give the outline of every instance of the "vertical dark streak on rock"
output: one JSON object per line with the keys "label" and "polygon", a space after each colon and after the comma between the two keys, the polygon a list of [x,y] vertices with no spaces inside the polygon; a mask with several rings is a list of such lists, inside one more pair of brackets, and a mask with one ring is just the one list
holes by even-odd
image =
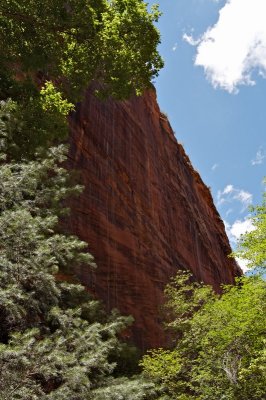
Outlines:
{"label": "vertical dark streak on rock", "polygon": [[225,232],[224,226],[214,205],[210,192],[192,166],[183,148],[176,140],[168,120],[160,112],[154,91],[149,91],[142,97],[120,102],[110,100],[100,101],[88,90],[86,98],[70,121],[71,131],[68,167],[79,170],[85,190],[77,199],[72,199],[70,204],[72,211],[68,223],[72,232],[88,243],[90,251],[94,256],[98,267],[94,274],[86,270],[77,271],[83,283],[99,297],[103,299],[108,309],[116,307],[124,314],[132,314],[136,320],[131,331],[133,340],[143,349],[164,345],[166,339],[158,317],[158,309],[163,301],[163,288],[175,273],[177,268],[189,268],[196,278],[212,285],[218,291],[221,283],[233,283],[235,276],[240,275],[241,271],[234,260],[226,258],[231,250]]}

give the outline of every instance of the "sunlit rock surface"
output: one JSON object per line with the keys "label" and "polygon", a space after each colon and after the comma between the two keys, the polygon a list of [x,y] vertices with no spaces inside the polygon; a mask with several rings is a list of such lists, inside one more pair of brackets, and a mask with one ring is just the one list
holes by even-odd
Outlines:
{"label": "sunlit rock surface", "polygon": [[103,102],[97,99],[88,91],[85,99],[70,122],[71,128],[69,167],[79,170],[81,182],[84,186],[84,192],[77,198],[71,201],[72,212],[68,222],[68,228],[89,244],[89,250],[94,255],[98,268],[93,274],[86,269],[77,271],[83,283],[100,298],[104,301],[108,310],[116,307],[124,314],[134,315],[135,322],[129,334],[137,345],[143,349],[164,345],[166,339],[160,323],[159,308],[163,300],[163,290],[170,277],[174,275],[177,269],[190,268],[196,278],[212,285],[217,291],[221,283],[233,283],[235,276],[242,273],[233,260],[227,258],[230,250],[223,223],[215,208],[210,192],[192,166],[183,148],[176,140],[168,120],[159,110],[155,92],[151,90],[142,97],[120,102],[109,100]]}

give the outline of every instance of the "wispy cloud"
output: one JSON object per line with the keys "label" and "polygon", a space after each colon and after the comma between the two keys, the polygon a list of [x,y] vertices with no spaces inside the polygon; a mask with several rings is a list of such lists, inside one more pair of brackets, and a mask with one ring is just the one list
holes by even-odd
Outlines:
{"label": "wispy cloud", "polygon": [[207,77],[214,87],[219,87],[224,89],[231,93],[237,91],[239,85],[255,85],[252,73],[255,69],[261,76],[266,77],[266,26],[265,22],[266,8],[266,0],[227,0],[226,4],[220,9],[218,21],[214,26],[208,28],[204,34],[199,38],[194,39],[192,35],[183,34],[183,39],[193,46],[197,46],[197,53],[194,65],[203,67]]}
{"label": "wispy cloud", "polygon": [[184,35],[183,33],[183,40],[187,42],[189,44],[193,46],[197,46],[201,41],[201,38],[196,39],[191,35],[189,35],[185,33]]}
{"label": "wispy cloud", "polygon": [[252,202],[253,198],[252,194],[242,189],[235,188],[232,184],[228,184],[223,190],[219,190],[217,196],[217,205],[220,206],[226,203],[231,203],[234,201],[238,201],[241,203],[242,207],[241,212],[245,211],[247,208]]}
{"label": "wispy cloud", "polygon": [[256,166],[254,165],[259,165],[263,163],[265,158],[266,158],[266,155],[262,147],[260,147],[260,148],[257,152],[255,157],[252,161],[251,159],[251,165]]}
{"label": "wispy cloud", "polygon": [[227,218],[233,211],[233,209],[231,208],[227,210],[225,215],[226,215]]}
{"label": "wispy cloud", "polygon": [[218,168],[219,165],[216,163],[212,165],[211,170],[214,171]]}
{"label": "wispy cloud", "polygon": [[253,197],[252,194],[243,190],[241,190],[235,189],[235,195],[234,193],[233,199],[238,200],[243,204],[244,209],[246,209],[252,202]]}
{"label": "wispy cloud", "polygon": [[228,194],[233,192],[234,190],[234,189],[233,185],[230,184],[226,186],[222,194]]}
{"label": "wispy cloud", "polygon": [[172,48],[172,51],[176,51],[178,46],[177,43],[175,43]]}

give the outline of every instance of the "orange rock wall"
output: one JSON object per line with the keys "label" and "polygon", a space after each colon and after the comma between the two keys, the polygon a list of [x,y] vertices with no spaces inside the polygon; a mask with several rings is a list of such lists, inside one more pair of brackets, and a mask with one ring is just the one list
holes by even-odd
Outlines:
{"label": "orange rock wall", "polygon": [[223,223],[213,203],[212,196],[198,174],[193,168],[183,148],[176,140],[168,120],[159,110],[155,92],[151,90],[142,97],[120,102],[109,100],[103,102],[97,99],[88,91],[85,99],[71,119],[70,123],[71,129],[69,167],[79,170],[84,192],[77,198],[71,201],[72,212],[68,223],[70,230],[87,242],[98,266],[97,270],[93,273],[84,268],[78,272],[83,283],[100,298],[104,301],[108,309],[116,307],[124,314],[134,315],[135,321],[130,333],[134,341],[143,349],[160,346],[166,341],[160,323],[158,310],[163,300],[163,290],[170,277],[174,275],[177,269],[190,268],[196,278],[212,285],[217,291],[221,283],[233,283],[235,276],[241,273],[234,260],[226,258],[230,250]]}

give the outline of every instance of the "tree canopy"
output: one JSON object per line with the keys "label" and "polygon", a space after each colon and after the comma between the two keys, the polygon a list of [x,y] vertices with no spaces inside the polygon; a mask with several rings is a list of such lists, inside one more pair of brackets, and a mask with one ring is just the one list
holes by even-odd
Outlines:
{"label": "tree canopy", "polygon": [[211,289],[202,284],[193,283],[189,274],[184,274],[180,272],[172,284],[167,287],[166,294],[168,296],[167,309],[171,317],[170,326],[173,338],[173,347],[169,350],[156,350],[143,357],[142,364],[147,375],[151,377],[164,388],[167,398],[185,400],[193,399],[202,400],[218,399],[237,400],[260,400],[265,397],[266,377],[266,340],[265,336],[266,316],[266,282],[258,276],[248,278],[244,277],[238,279],[235,286],[225,286],[221,296],[213,293]]}
{"label": "tree canopy", "polygon": [[81,96],[83,90],[93,78],[101,83],[105,92],[119,98],[128,96],[133,93],[139,93],[149,86],[152,79],[162,66],[162,61],[157,51],[157,46],[159,42],[159,34],[154,24],[160,15],[155,5],[149,13],[145,2],[137,0],[35,0],[0,0],[0,22],[1,96],[12,96],[20,90],[23,95],[32,82],[53,81],[60,90],[70,99]]}
{"label": "tree canopy", "polygon": [[43,0],[0,0],[0,100],[6,100],[10,98],[18,103],[15,118],[20,121],[13,133],[11,140],[12,156],[17,158],[24,157],[33,157],[36,148],[51,145],[67,136],[66,115],[82,97],[86,88],[92,81],[96,81],[98,86],[98,94],[104,97],[110,95],[119,99],[126,98],[133,94],[138,94],[151,85],[152,78],[156,76],[163,64],[157,48],[161,38],[155,24],[160,14],[156,5],[149,12],[145,2],[137,0]]}

